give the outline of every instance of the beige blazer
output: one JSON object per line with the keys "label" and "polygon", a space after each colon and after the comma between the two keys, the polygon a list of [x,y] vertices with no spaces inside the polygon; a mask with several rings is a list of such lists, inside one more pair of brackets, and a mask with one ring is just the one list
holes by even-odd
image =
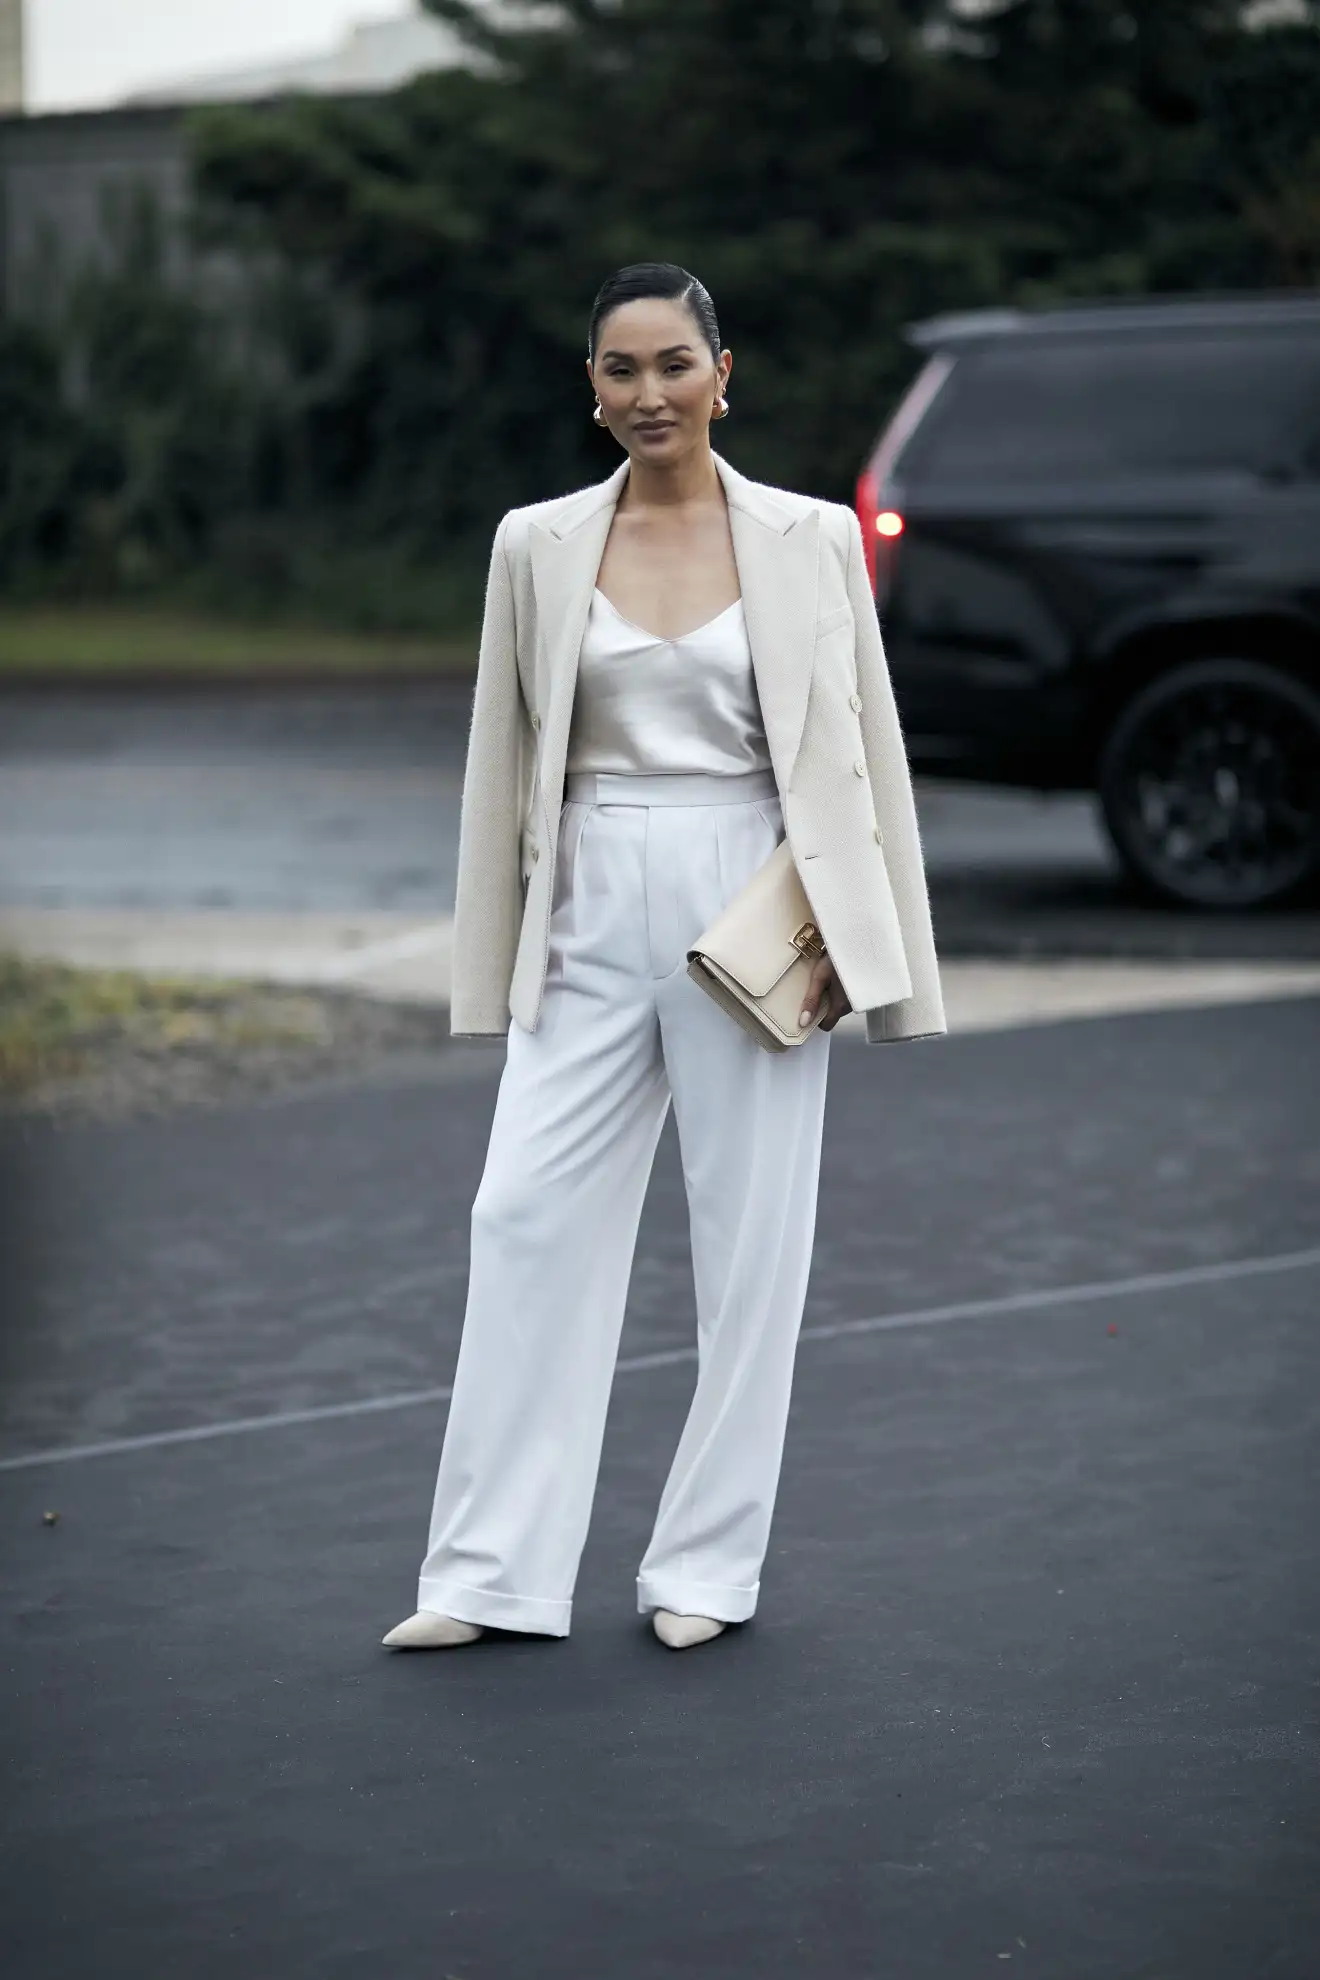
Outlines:
{"label": "beige blazer", "polygon": [[[834,967],[872,1042],[930,1036],[946,1029],[910,779],[856,518],[847,508],[752,482],[716,456],[726,498],[759,699],[790,846]],[[556,849],[578,657],[603,549],[628,471],[626,460],[608,480],[582,492],[508,513],[497,530],[491,559],[462,801],[453,960],[451,1030],[457,1036],[504,1035],[511,1019],[528,1032],[537,1026],[545,978]]]}

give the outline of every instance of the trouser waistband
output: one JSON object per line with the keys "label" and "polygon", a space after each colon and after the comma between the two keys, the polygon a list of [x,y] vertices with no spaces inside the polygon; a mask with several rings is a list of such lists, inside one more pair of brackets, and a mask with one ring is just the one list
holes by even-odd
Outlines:
{"label": "trouser waistband", "polygon": [[565,778],[564,795],[566,802],[642,806],[702,806],[747,803],[777,797],[778,791],[773,769],[736,775],[693,773],[661,773],[630,775],[610,773],[572,773]]}

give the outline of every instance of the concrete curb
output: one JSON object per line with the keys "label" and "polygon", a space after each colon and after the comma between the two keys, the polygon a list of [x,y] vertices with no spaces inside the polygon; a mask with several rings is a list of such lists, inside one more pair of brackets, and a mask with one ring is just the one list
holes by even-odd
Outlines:
{"label": "concrete curb", "polygon": [[[0,914],[0,947],[31,959],[44,958],[77,966],[208,977],[249,978],[291,985],[348,989],[391,1001],[444,1007],[448,1002],[453,918],[425,919],[398,913],[179,912],[160,910],[9,909]],[[942,967],[950,1030],[958,1033],[1099,1016],[1320,995],[1320,964],[1239,962],[950,959]],[[857,1033],[861,1020],[846,1020],[841,1031]]]}

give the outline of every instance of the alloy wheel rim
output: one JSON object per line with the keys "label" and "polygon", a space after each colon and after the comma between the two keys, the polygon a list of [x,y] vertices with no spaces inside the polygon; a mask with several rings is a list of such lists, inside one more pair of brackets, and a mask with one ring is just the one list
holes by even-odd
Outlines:
{"label": "alloy wheel rim", "polygon": [[1124,785],[1129,827],[1153,876],[1185,895],[1207,903],[1244,903],[1281,893],[1304,876],[1314,857],[1317,828],[1316,736],[1295,706],[1263,688],[1212,684],[1186,691],[1151,710],[1130,744]]}

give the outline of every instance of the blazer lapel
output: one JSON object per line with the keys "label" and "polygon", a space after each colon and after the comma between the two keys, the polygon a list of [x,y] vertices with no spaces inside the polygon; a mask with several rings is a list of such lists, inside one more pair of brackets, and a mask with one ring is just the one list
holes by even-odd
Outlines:
{"label": "blazer lapel", "polygon": [[[724,488],[759,701],[780,792],[788,789],[804,729],[813,666],[819,575],[819,510],[802,511],[777,498],[774,490],[748,480],[716,454],[715,461]],[[608,480],[560,506],[550,518],[530,524],[529,536],[538,633],[536,671],[538,706],[542,712],[541,782],[550,830],[557,827],[580,650],[601,558],[628,470],[626,460]]]}
{"label": "blazer lapel", "polygon": [[716,455],[716,461],[728,502],[731,533],[763,722],[781,794],[788,789],[804,729],[813,666],[819,573],[819,510],[800,511],[776,499],[774,491],[747,480]]}
{"label": "blazer lapel", "polygon": [[627,460],[609,479],[562,506],[550,519],[530,523],[529,538],[538,638],[536,661],[537,698],[542,717],[540,777],[550,828],[555,827],[560,807],[580,649],[589,613],[592,593],[617,502],[628,475]]}

